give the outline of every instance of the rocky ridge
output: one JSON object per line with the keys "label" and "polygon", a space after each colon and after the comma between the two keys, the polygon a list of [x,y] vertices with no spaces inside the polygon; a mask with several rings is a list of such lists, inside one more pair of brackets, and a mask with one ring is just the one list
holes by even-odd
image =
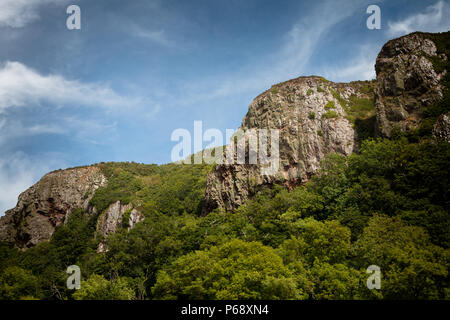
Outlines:
{"label": "rocky ridge", "polygon": [[443,89],[442,81],[446,73],[445,69],[437,71],[433,63],[439,60],[447,62],[448,58],[444,52],[438,52],[437,44],[433,40],[433,34],[421,33],[416,32],[388,42],[383,46],[376,60],[377,86],[375,92],[375,104],[377,115],[377,128],[381,136],[391,137],[393,129],[398,129],[402,131],[406,131],[418,128],[422,121],[424,109],[443,98]]}
{"label": "rocky ridge", "polygon": [[[256,98],[251,104],[240,128],[246,129],[251,128],[264,129],[275,128],[280,129],[280,169],[277,175],[269,177],[260,175],[258,165],[217,165],[214,171],[208,176],[205,194],[204,214],[218,208],[233,210],[243,203],[260,186],[281,183],[289,188],[307,181],[318,169],[320,161],[329,153],[348,155],[357,149],[358,128],[351,124],[366,121],[369,129],[375,129],[373,135],[390,138],[394,131],[405,132],[416,130],[423,124],[427,110],[443,99],[448,83],[444,81],[448,71],[442,65],[448,64],[449,38],[450,32],[435,34],[417,32],[390,41],[385,44],[377,57],[375,66],[377,77],[375,84],[370,83],[369,87],[373,88],[376,117],[376,125],[372,127],[369,120],[372,113],[366,99],[370,96],[365,86],[361,84],[332,83],[319,77],[302,77],[276,85]],[[450,133],[449,118],[449,113],[439,115],[432,129],[435,137],[448,141]],[[335,115],[328,116],[333,110]]]}
{"label": "rocky ridge", "polygon": [[33,246],[40,242],[49,240],[55,229],[59,225],[65,222],[72,211],[76,209],[80,208],[90,213],[95,213],[96,209],[90,206],[89,202],[98,188],[107,184],[107,180],[98,167],[94,166],[55,171],[47,174],[38,182],[20,195],[16,207],[6,212],[6,215],[0,219],[0,240],[10,242],[14,242],[19,248],[25,248]]}
{"label": "rocky ridge", "polygon": [[[202,213],[206,214],[217,208],[233,211],[262,187],[279,183],[290,189],[309,180],[318,169],[321,161],[330,153],[348,155],[357,150],[359,139],[374,135],[390,137],[397,131],[404,132],[413,131],[423,125],[427,108],[431,108],[448,95],[447,69],[439,66],[448,65],[448,44],[439,43],[443,38],[448,42],[449,32],[442,34],[415,33],[387,42],[377,57],[375,68],[377,73],[376,81],[344,83],[334,83],[317,76],[301,77],[275,85],[254,99],[240,127],[244,132],[253,129],[278,129],[280,133],[279,160],[278,171],[272,175],[262,175],[259,164],[219,164],[207,177]],[[83,209],[88,214],[98,213],[90,203],[97,189],[109,183],[98,165],[88,167],[60,170],[47,174],[36,184],[21,194],[16,207],[8,211],[5,216],[0,218],[0,241],[13,242],[18,248],[28,248],[50,239],[57,226],[66,222],[71,212],[78,208]],[[115,200],[98,216],[97,231],[102,240],[98,248],[99,252],[105,251],[104,239],[121,227],[131,228],[143,219],[143,214],[129,205]],[[433,121],[430,130],[435,138],[450,141],[450,125],[448,107],[425,121]]]}
{"label": "rocky ridge", "polygon": [[[334,83],[321,77],[313,76],[309,77],[301,77],[276,85],[253,100],[245,117],[242,122],[241,129],[245,131],[251,129],[279,129],[279,156],[280,160],[278,173],[271,175],[260,175],[260,165],[221,164],[208,176],[205,197],[204,213],[208,213],[216,208],[223,208],[227,210],[233,210],[243,203],[259,186],[281,183],[290,188],[307,181],[316,172],[325,156],[330,153],[349,155],[356,150],[357,133],[352,122],[352,108],[356,100],[373,106],[373,96],[370,92],[373,82]],[[365,117],[370,116],[371,110],[367,110]]]}

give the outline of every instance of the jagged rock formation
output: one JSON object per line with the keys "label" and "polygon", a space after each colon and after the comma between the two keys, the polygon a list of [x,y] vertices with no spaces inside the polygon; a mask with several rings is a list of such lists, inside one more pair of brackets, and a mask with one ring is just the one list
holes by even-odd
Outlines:
{"label": "jagged rock formation", "polygon": [[381,136],[390,137],[393,129],[397,128],[403,131],[417,128],[420,124],[422,119],[422,110],[443,97],[443,88],[441,81],[445,75],[445,71],[440,73],[435,70],[432,61],[436,59],[448,60],[448,57],[443,53],[438,53],[437,47],[431,34],[416,32],[390,41],[385,44],[377,57],[375,67],[377,74],[377,87],[375,91],[375,102],[377,117],[378,131]]}
{"label": "jagged rock formation", "polygon": [[[119,200],[109,206],[107,210],[99,217],[97,224],[97,230],[101,237],[105,239],[107,235],[113,234],[121,227],[126,227],[128,231],[133,228],[136,224],[144,219],[144,215],[140,211],[133,209],[132,204],[123,205]],[[97,251],[100,252],[104,252],[107,250],[106,245],[103,240],[99,245]]]}
{"label": "jagged rock formation", "polygon": [[89,202],[95,192],[98,188],[107,184],[107,180],[98,167],[94,166],[55,171],[46,175],[38,182],[20,195],[16,207],[6,212],[5,216],[1,217],[0,222],[0,241],[13,242],[20,248],[27,248],[33,246],[42,241],[49,240],[58,225],[64,222],[74,209],[80,208],[92,213],[96,209],[89,206]]}
{"label": "jagged rock formation", "polygon": [[289,188],[307,181],[314,172],[319,168],[320,162],[328,153],[351,154],[355,149],[356,133],[346,114],[352,97],[370,99],[370,94],[361,90],[365,83],[333,83],[320,77],[312,76],[294,79],[274,86],[269,90],[255,98],[242,122],[241,129],[279,129],[279,171],[274,175],[261,175],[259,165],[241,164],[225,164],[217,165],[215,170],[208,176],[204,202],[204,214],[218,207],[233,210],[243,203],[258,186],[276,183],[283,183]]}
{"label": "jagged rock formation", "polygon": [[433,134],[435,138],[441,139],[445,141],[450,142],[450,112],[448,112],[448,113],[440,115],[437,120],[433,128]]}
{"label": "jagged rock formation", "polygon": [[[241,128],[246,129],[256,128],[280,129],[280,170],[275,176],[264,176],[260,174],[258,165],[217,165],[215,170],[208,176],[203,212],[207,213],[218,207],[231,211],[244,203],[254,190],[263,185],[282,183],[289,188],[306,181],[319,168],[319,164],[326,154],[334,152],[347,155],[355,150],[356,133],[348,119],[352,97],[364,97],[367,92],[359,86],[326,82],[320,77],[302,77],[275,86],[255,99],[243,121]],[[446,73],[445,68],[439,71],[434,64],[438,61],[447,61],[448,57],[440,51],[435,41],[449,36],[444,34],[430,34],[417,32],[388,42],[383,47],[377,58],[375,67],[377,74],[375,93],[376,120],[377,124],[375,129],[380,136],[390,137],[394,128],[404,131],[417,128],[422,122],[424,109],[442,99],[444,87],[442,81]],[[448,122],[448,115],[441,115],[434,124],[433,135],[448,141],[450,129]],[[330,100],[335,107],[336,117],[324,117],[330,110]]]}

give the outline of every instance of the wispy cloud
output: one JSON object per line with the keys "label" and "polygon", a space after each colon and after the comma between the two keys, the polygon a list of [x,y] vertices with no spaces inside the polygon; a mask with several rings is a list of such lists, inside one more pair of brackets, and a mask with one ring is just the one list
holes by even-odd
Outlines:
{"label": "wispy cloud", "polygon": [[170,47],[174,46],[174,43],[168,39],[168,37],[166,33],[163,29],[155,30],[148,29],[140,26],[136,24],[132,23],[128,28],[128,32],[133,36],[137,37],[165,46]]}
{"label": "wispy cloud", "polygon": [[69,80],[59,75],[44,75],[18,62],[7,62],[0,69],[0,149],[17,150],[16,143],[26,137],[45,135],[59,135],[68,141],[75,140],[82,143],[95,144],[104,144],[112,143],[117,136],[116,131],[119,122],[143,118],[142,113],[146,111],[145,118],[154,115],[158,108],[146,97],[137,95],[128,97],[119,94],[105,84],[81,82],[77,80]]}
{"label": "wispy cloud", "polygon": [[[303,75],[307,75],[310,70],[309,64],[320,43],[322,37],[337,24],[350,16],[364,4],[359,1],[338,2],[334,1],[321,1],[311,12],[303,16],[301,20],[286,32],[283,45],[276,51],[251,65],[240,70],[226,75],[221,75],[185,84],[181,92],[185,93],[181,99],[174,104],[179,105],[191,105],[200,101],[211,100],[250,91],[260,91],[266,89],[275,83],[288,80]],[[367,60],[359,61],[359,67],[351,69],[351,66],[346,66],[346,77],[350,79],[354,75],[358,80],[360,76],[371,78],[375,58],[369,64]]]}
{"label": "wispy cloud", "polygon": [[71,116],[69,117],[64,117],[60,119],[61,121],[68,130],[74,134],[77,139],[90,143],[98,145],[103,143],[95,138],[103,134],[108,133],[107,135],[110,139],[115,132],[117,128],[117,121],[110,123],[105,123],[104,121],[94,120]]}
{"label": "wispy cloud", "polygon": [[329,67],[325,68],[321,73],[328,79],[333,79],[333,81],[348,82],[356,79],[361,80],[370,80],[375,78],[376,76],[374,65],[377,53],[378,53],[379,49],[369,45],[364,45],[359,48],[359,53],[355,57],[351,58],[343,64]]}
{"label": "wispy cloud", "polygon": [[415,31],[432,32],[437,32],[448,31],[450,28],[450,5],[446,2],[440,1],[435,4],[426,8],[424,13],[419,13],[411,15],[400,21],[388,21],[388,28],[387,32],[389,36],[398,36],[407,34]]}
{"label": "wispy cloud", "polygon": [[134,98],[123,97],[107,86],[93,83],[84,83],[74,80],[68,80],[59,75],[41,75],[36,71],[18,62],[6,62],[0,70],[0,113],[7,108],[18,107],[32,105],[38,105],[44,102],[59,105],[65,105],[70,104],[74,105],[93,106],[109,108],[123,108],[140,102]]}
{"label": "wispy cloud", "polygon": [[18,119],[14,117],[9,117],[6,115],[2,115],[0,118],[0,148],[4,148],[6,144],[9,145],[16,139],[24,137],[35,136],[45,134],[57,134],[59,135],[68,133],[68,126],[63,126],[61,122],[57,124],[53,123],[43,123],[28,125],[24,125],[21,119]]}
{"label": "wispy cloud", "polygon": [[37,124],[27,128],[25,132],[31,134],[29,135],[44,134],[62,134],[66,132],[65,129],[60,126],[52,124],[48,125],[41,124]]}
{"label": "wispy cloud", "polygon": [[74,116],[58,117],[58,124],[52,123],[50,119],[47,123],[34,124],[29,126],[23,123],[20,118],[5,117],[0,119],[0,148],[9,145],[17,139],[27,137],[42,135],[63,135],[79,141],[98,145],[105,144],[105,139],[109,142],[115,137],[118,121],[109,122],[105,120],[81,118]]}
{"label": "wispy cloud", "polygon": [[51,4],[63,4],[67,2],[66,0],[0,0],[0,26],[5,26],[14,28],[18,28],[23,27],[28,24],[40,18],[37,9],[40,5]]}

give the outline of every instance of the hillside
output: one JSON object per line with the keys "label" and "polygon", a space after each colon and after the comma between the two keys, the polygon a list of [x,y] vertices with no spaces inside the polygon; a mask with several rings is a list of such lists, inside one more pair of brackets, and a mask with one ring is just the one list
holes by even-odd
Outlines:
{"label": "hillside", "polygon": [[[318,76],[300,77],[275,85],[254,99],[240,127],[244,129],[280,129],[280,166],[276,175],[261,176],[259,165],[193,165],[169,164],[160,166],[132,163],[103,163],[49,173],[33,186],[20,195],[17,206],[0,219],[0,299],[36,298],[41,299],[402,299],[449,299],[450,228],[448,191],[450,155],[450,89],[449,84],[450,32],[438,34],[415,33],[387,42],[376,59],[377,80],[335,83]],[[66,268],[73,263],[81,267],[83,280],[82,289],[73,292],[66,288]],[[382,290],[368,290],[366,268],[371,265],[379,266],[383,274]]]}

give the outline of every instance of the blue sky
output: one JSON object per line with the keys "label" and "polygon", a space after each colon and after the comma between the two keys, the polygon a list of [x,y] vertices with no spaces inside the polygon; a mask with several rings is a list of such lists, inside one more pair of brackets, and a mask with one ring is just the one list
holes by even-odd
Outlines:
{"label": "blue sky", "polygon": [[[371,79],[375,77],[374,64],[377,53],[387,40],[414,31],[447,31],[450,27],[450,5],[448,1],[372,1],[340,1],[192,0],[129,0],[0,0],[0,214],[14,206],[18,195],[50,170],[107,161],[130,161],[160,164],[170,162],[171,150],[176,143],[170,141],[171,132],[179,127],[192,131],[194,120],[203,120],[203,128],[237,129],[252,99],[273,84],[303,75],[321,75],[333,81],[345,81]],[[81,7],[81,30],[67,30],[66,25],[66,9],[72,3]],[[367,6],[375,3],[381,7],[381,30],[366,29]]]}

